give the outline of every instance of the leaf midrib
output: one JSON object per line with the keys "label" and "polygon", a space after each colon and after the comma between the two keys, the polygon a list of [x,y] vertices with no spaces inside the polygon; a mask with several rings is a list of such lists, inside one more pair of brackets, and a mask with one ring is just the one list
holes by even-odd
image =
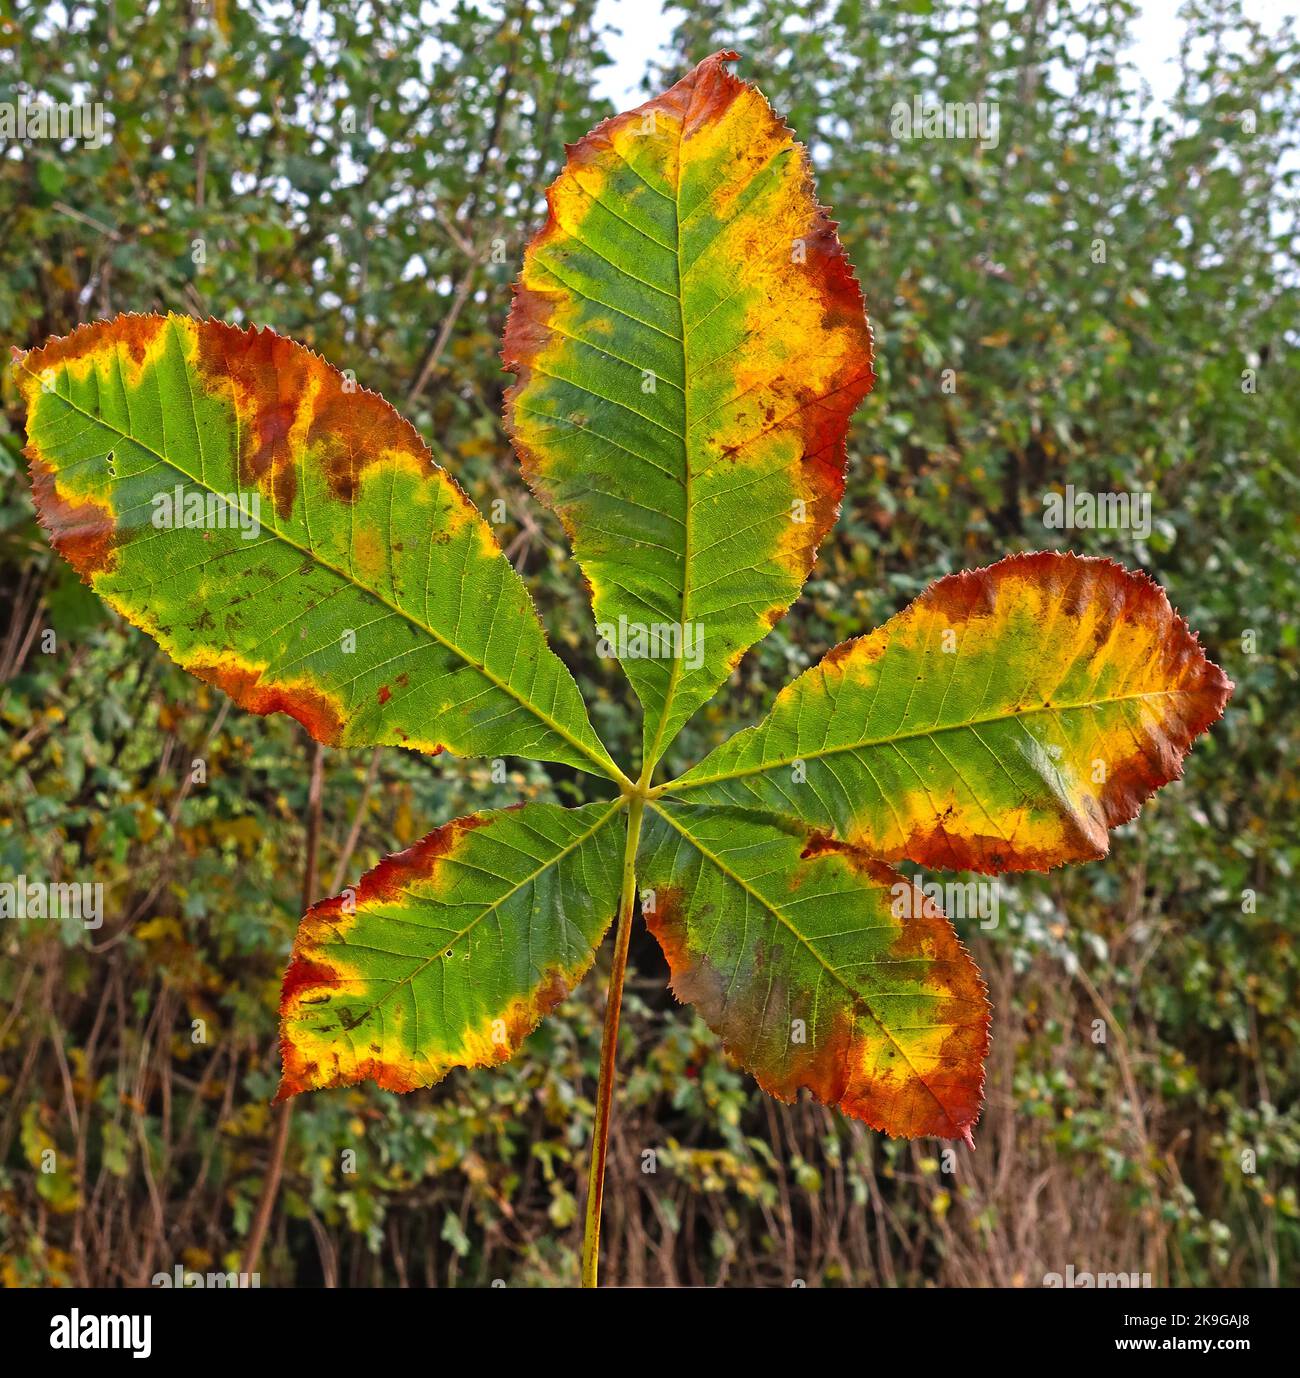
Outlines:
{"label": "leaf midrib", "polygon": [[[512,698],[540,721],[600,768],[600,773],[610,779],[617,779],[604,759],[550,716],[451,640],[423,621],[387,598],[379,591],[360,582],[349,572],[331,563],[309,547],[304,546],[281,530],[274,522],[264,523],[279,540],[306,556],[321,568],[335,575],[428,635]],[[56,391],[52,395],[72,410],[140,448],[184,478],[233,507],[228,495],[221,493],[146,442],[104,418],[80,406],[71,399]],[[39,382],[39,376],[24,366],[24,371]],[[445,472],[431,464],[432,472]]]}
{"label": "leaf midrib", "polygon": [[[496,911],[521,889],[534,881],[596,835],[626,803],[621,797],[600,817],[594,825],[536,868],[488,905],[457,933],[405,977],[393,984],[359,1016],[352,1029],[372,1016],[395,991],[411,984],[445,952],[449,951],[490,914]],[[340,947],[348,947],[345,936],[340,934]],[[455,862],[455,856],[440,859]],[[437,897],[433,897],[434,904],[439,902]]]}
{"label": "leaf midrib", "polygon": [[[760,774],[810,760],[959,731],[974,729],[980,726],[1020,720],[1046,713],[1071,713],[1136,700],[1194,694],[1194,689],[1179,688],[1172,690],[1144,691],[1070,704],[1043,704],[1021,712],[1006,712],[969,720],[817,749],[764,761],[757,765],[713,775],[694,777],[689,773],[660,787],[662,792],[674,794],[707,785]],[[757,731],[761,725],[743,731]]]}
{"label": "leaf midrib", "polygon": [[[679,627],[679,634],[685,636],[691,592],[693,526],[692,475],[690,453],[691,441],[690,402],[691,380],[689,370],[681,259],[681,212],[682,152],[685,130],[695,98],[695,88],[678,125],[676,177],[673,192],[675,249],[674,258],[683,384],[682,448],[684,497],[682,586]],[[665,748],[664,737],[681,674],[682,657],[674,656],[672,662],[653,742],[646,754],[646,764],[651,773],[656,768]]]}

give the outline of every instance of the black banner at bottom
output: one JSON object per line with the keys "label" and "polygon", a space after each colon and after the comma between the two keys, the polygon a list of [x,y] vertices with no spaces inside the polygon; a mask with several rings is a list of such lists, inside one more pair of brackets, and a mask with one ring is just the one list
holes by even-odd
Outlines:
{"label": "black banner at bottom", "polygon": [[1155,1355],[1293,1363],[1296,1307],[1287,1291],[1115,1289],[1079,1286],[956,1291],[604,1289],[590,1294],[500,1288],[425,1292],[391,1290],[338,1292],[227,1287],[0,1292],[0,1314],[6,1360],[37,1359],[100,1362],[117,1358],[160,1362],[265,1360],[276,1350],[297,1367],[315,1360],[339,1366],[405,1353],[436,1363],[450,1340],[462,1365],[480,1349],[484,1363],[499,1362],[504,1348],[550,1353],[561,1335],[568,1351],[593,1341],[608,1355],[608,1332],[601,1328],[587,1340],[581,1327],[585,1321],[622,1322],[626,1342],[665,1343],[664,1363],[681,1351],[683,1322],[694,1367],[713,1342],[730,1368],[748,1355],[770,1367],[773,1335],[824,1362],[827,1342],[867,1363],[883,1351],[919,1364],[1021,1357],[1042,1363],[1112,1357],[1120,1364]]}

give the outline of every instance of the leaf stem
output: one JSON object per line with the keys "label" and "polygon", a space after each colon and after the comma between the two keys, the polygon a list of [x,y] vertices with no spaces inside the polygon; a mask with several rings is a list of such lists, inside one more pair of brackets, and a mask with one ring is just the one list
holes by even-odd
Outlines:
{"label": "leaf stem", "polygon": [[[263,1244],[277,1198],[283,1172],[293,1101],[287,1098],[278,1108],[266,1175],[245,1246],[242,1271],[251,1275],[256,1274]],[[319,843],[321,824],[324,769],[324,746],[318,742],[314,742],[307,810],[307,830],[302,891],[301,910],[305,914],[317,897]]]}
{"label": "leaf stem", "polygon": [[590,1163],[583,1243],[581,1282],[584,1287],[596,1287],[599,1257],[599,1240],[609,1129],[615,1079],[617,1045],[623,989],[635,900],[635,863],[645,803],[645,795],[638,791],[629,795],[628,819],[616,942],[608,990],[600,1059],[600,1069]]}

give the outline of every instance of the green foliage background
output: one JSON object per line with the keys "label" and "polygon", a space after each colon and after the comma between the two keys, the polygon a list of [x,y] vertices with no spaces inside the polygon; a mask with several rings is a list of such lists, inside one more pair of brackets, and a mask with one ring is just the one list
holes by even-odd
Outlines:
{"label": "green foliage background", "polygon": [[[1192,0],[1182,8],[1182,82],[1167,108],[1145,103],[1125,45],[1131,0],[871,4],[693,3],[663,79],[727,45],[809,145],[870,303],[881,381],[853,424],[844,516],[800,602],[677,744],[681,765],[759,714],[781,684],[839,640],[880,623],[937,575],[1015,550],[1065,545],[1150,569],[1239,687],[1225,719],[1101,864],[1003,884],[997,928],[958,921],[993,989],[995,1038],[978,1153],[886,1141],[813,1105],[769,1103],[666,992],[664,963],[644,930],[635,935],[607,1206],[605,1280],[636,1283],[1039,1284],[1053,1270],[1148,1271],[1161,1283],[1296,1284],[1300,1249],[1300,956],[1297,952],[1297,450],[1300,446],[1296,202],[1300,40],[1292,26],[1257,29],[1231,0]],[[115,311],[172,309],[266,324],[305,341],[402,408],[496,524],[614,753],[630,758],[639,735],[631,692],[596,651],[587,598],[558,526],[527,496],[501,429],[498,343],[519,261],[567,141],[612,111],[591,93],[605,50],[590,1],[315,6],[90,0],[62,10],[20,0],[0,8],[0,100],[103,100],[112,130],[102,149],[30,140],[0,149],[0,339],[23,348]],[[236,1267],[272,1151],[277,986],[299,911],[312,746],[294,723],[234,711],[101,608],[43,545],[25,488],[17,398],[7,382],[0,452],[0,877],[103,882],[108,919],[100,930],[0,919],[0,1280],[146,1284],[156,1272]],[[572,1284],[603,993],[599,970],[512,1064],[404,1098],[359,1088],[299,1100],[260,1272],[263,1284]],[[504,784],[482,763],[388,752],[326,755],[318,894],[458,813],[528,797],[579,801],[583,778],[512,761]],[[1043,494],[1065,487],[1151,494],[1153,533],[1044,530]],[[998,142],[895,138],[891,112],[914,99],[998,102]]]}

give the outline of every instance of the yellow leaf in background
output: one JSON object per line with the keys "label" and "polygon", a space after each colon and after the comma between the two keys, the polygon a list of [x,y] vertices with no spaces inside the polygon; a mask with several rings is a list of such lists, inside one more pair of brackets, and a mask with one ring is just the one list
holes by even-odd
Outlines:
{"label": "yellow leaf in background", "polygon": [[457,448],[459,453],[462,457],[469,458],[483,454],[492,454],[496,447],[496,443],[492,438],[481,436],[473,436],[461,443]]}
{"label": "yellow leaf in background", "polygon": [[145,942],[149,942],[169,939],[183,941],[183,932],[178,920],[173,917],[158,917],[137,925],[134,930],[135,936]]}
{"label": "yellow leaf in background", "polygon": [[70,1156],[59,1154],[54,1140],[38,1121],[45,1109],[39,1102],[31,1102],[25,1109],[22,1117],[20,1134],[23,1151],[28,1162],[36,1171],[35,1187],[38,1195],[55,1214],[67,1214],[76,1210],[80,1204],[80,1195],[75,1177],[69,1169],[71,1162]]}
{"label": "yellow leaf in background", "polygon": [[68,1050],[68,1057],[72,1072],[73,1093],[80,1101],[93,1093],[93,1080],[88,1074],[88,1066],[85,1049],[78,1047],[73,1047]]}
{"label": "yellow leaf in background", "polygon": [[244,855],[251,856],[254,852],[262,834],[262,826],[253,815],[229,820],[215,820],[211,825],[214,836],[220,841],[234,841]]}
{"label": "yellow leaf in background", "polygon": [[42,1108],[38,1102],[31,1102],[24,1110],[21,1123],[21,1141],[25,1157],[31,1166],[37,1168],[41,1167],[41,1158],[43,1151],[54,1149],[54,1142],[38,1122],[37,1118]]}
{"label": "yellow leaf in background", "polygon": [[577,1218],[577,1201],[560,1183],[556,1182],[551,1185],[552,1201],[548,1209],[548,1215],[553,1225],[559,1229],[568,1228]]}
{"label": "yellow leaf in background", "polygon": [[156,836],[159,830],[158,816],[156,810],[150,805],[142,804],[137,812],[137,824],[140,842],[147,844]]}
{"label": "yellow leaf in background", "polygon": [[259,1101],[242,1106],[222,1123],[221,1129],[223,1133],[231,1135],[257,1137],[265,1134],[269,1119],[269,1105]]}

